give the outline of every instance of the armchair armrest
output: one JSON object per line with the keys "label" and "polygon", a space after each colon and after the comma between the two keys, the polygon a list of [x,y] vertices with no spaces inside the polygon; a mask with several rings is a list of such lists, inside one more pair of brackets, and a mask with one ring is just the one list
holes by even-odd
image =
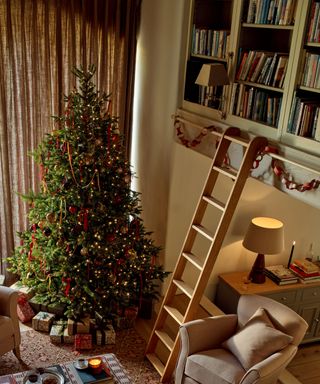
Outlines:
{"label": "armchair armrest", "polygon": [[12,318],[17,318],[17,308],[18,292],[8,287],[2,286],[0,286],[0,315],[6,316]]}
{"label": "armchair armrest", "polygon": [[280,372],[284,370],[288,364],[294,357],[297,351],[297,346],[291,344],[282,350],[273,354],[264,360],[258,363],[249,369],[246,374],[241,380],[240,384],[247,384],[252,383],[259,378],[260,378],[259,382],[260,384],[272,382],[273,377],[275,381],[279,376]]}
{"label": "armchair armrest", "polygon": [[177,384],[181,383],[186,362],[188,356],[197,352],[214,348],[215,346],[219,346],[220,344],[234,333],[237,327],[237,315],[233,314],[228,315],[224,315],[191,321],[181,325],[179,330],[180,342],[180,346],[181,348],[179,357],[176,365],[175,382]]}
{"label": "armchair armrest", "polygon": [[[228,315],[224,315],[212,317],[209,317],[188,322],[180,326],[180,336],[182,349],[185,345],[187,348],[187,356],[200,351],[211,349],[219,345],[233,334],[237,327],[237,315],[233,314]],[[219,332],[216,332],[218,328]]]}

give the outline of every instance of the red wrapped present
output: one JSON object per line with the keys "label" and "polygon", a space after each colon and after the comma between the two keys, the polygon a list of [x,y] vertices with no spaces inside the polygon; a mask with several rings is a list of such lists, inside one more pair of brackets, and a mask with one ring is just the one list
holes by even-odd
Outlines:
{"label": "red wrapped present", "polygon": [[74,342],[75,348],[76,350],[91,349],[92,347],[92,335],[90,334],[76,334],[75,337]]}
{"label": "red wrapped present", "polygon": [[19,293],[17,307],[17,313],[19,320],[23,323],[29,322],[35,315],[35,314],[32,308],[28,302],[27,295],[23,293]]}

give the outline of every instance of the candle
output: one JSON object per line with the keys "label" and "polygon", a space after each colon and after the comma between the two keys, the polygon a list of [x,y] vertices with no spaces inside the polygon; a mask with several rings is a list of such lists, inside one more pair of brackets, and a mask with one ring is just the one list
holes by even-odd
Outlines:
{"label": "candle", "polygon": [[93,358],[89,360],[89,366],[92,372],[92,373],[97,374],[101,373],[102,369],[102,362],[100,358]]}
{"label": "candle", "polygon": [[291,263],[292,258],[295,245],[295,241],[293,241],[291,250],[288,262],[287,268],[289,268]]}

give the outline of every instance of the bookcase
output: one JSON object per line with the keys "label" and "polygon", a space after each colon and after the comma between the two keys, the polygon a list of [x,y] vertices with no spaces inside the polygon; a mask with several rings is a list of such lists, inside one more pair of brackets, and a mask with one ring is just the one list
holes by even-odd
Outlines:
{"label": "bookcase", "polygon": [[[319,154],[320,147],[320,0],[192,0],[190,7],[190,15],[188,39],[189,43],[186,58],[183,109],[196,114],[224,122],[228,125],[233,125],[256,134],[312,154]],[[218,103],[207,102],[203,96],[204,92],[209,93],[213,90],[206,90],[194,83],[203,63],[222,62],[227,69],[231,85],[215,88]]]}

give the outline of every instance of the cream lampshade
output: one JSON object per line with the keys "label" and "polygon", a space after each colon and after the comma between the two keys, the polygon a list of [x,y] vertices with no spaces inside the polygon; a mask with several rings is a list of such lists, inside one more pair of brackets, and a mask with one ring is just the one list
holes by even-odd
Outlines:
{"label": "cream lampshade", "polygon": [[276,254],[281,252],[284,247],[284,234],[283,223],[277,219],[266,217],[257,217],[252,219],[250,223],[242,244],[245,248],[258,254],[248,278],[254,283],[260,284],[265,282],[264,267],[265,269],[265,254]]}
{"label": "cream lampshade", "polygon": [[195,83],[202,86],[217,86],[228,85],[229,83],[229,78],[226,70],[224,65],[219,63],[214,63],[212,64],[203,64]]}

